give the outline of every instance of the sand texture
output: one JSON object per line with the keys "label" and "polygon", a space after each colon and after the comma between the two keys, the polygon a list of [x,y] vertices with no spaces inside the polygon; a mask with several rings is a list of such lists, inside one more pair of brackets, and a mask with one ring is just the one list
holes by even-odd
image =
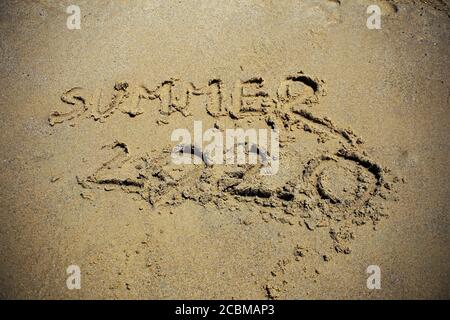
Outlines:
{"label": "sand texture", "polygon": [[[77,299],[395,299],[450,298],[449,139],[449,3],[445,0],[371,0],[123,1],[2,1],[0,5],[1,87],[0,198],[0,298]],[[263,176],[264,161],[273,157],[256,146],[244,145],[248,157],[253,152],[261,161],[256,164],[210,164],[211,152],[193,143],[181,146],[201,160],[195,165],[176,165],[171,159],[171,132],[182,127],[193,132],[195,120],[223,135],[227,129],[269,129],[279,131],[279,172]],[[66,7],[72,3],[81,7],[81,30],[68,30]],[[382,8],[381,30],[368,29],[366,8],[373,3]],[[381,290],[368,290],[366,268],[372,264],[381,267]],[[79,265],[82,277],[80,290],[69,290],[66,285],[68,265]]]}

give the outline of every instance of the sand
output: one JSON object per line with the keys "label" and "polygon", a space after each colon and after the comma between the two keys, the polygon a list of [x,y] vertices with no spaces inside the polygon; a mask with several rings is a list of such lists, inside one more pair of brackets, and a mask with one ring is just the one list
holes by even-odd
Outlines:
{"label": "sand", "polygon": [[[2,139],[1,143],[0,232],[0,298],[15,299],[399,299],[449,298],[449,140],[449,5],[447,1],[322,0],[300,1],[76,1],[81,10],[81,30],[69,30],[66,26],[68,1],[3,1],[0,5]],[[280,135],[279,170],[275,175],[260,175],[261,164],[210,164],[176,165],[171,161],[171,132],[182,127],[193,133],[194,121],[201,121],[204,130],[211,128],[224,134],[227,129],[277,129]],[[366,8],[373,3],[382,8],[381,30],[366,28]],[[68,265],[80,266],[81,289],[69,290],[66,284]],[[367,283],[369,265],[381,267],[381,290],[369,290]]]}

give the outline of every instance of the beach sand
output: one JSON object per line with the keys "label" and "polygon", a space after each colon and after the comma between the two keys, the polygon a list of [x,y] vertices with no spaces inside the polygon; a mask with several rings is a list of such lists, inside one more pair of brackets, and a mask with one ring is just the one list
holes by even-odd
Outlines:
{"label": "beach sand", "polygon": [[[249,1],[47,1],[2,1],[0,5],[1,88],[0,195],[0,297],[6,299],[414,299],[450,298],[449,206],[449,5],[447,1],[321,0]],[[173,164],[170,151],[177,143],[170,139],[175,129],[186,129],[194,135],[194,121],[201,121],[203,132],[211,128],[224,135],[227,129],[277,129],[280,135],[279,172],[263,176],[259,171],[262,164]],[[73,3],[81,9],[81,29],[68,29],[66,8]],[[376,265],[381,272],[381,290],[367,288],[367,267]],[[367,28],[368,6],[377,5],[381,10],[381,29]],[[81,273],[81,289],[69,290],[67,267],[77,265]]]}

